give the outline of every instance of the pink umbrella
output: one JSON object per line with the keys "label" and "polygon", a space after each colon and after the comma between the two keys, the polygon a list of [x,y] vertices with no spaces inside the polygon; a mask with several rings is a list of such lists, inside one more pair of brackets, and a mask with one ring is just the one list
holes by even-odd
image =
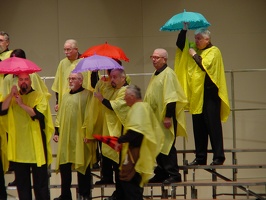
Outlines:
{"label": "pink umbrella", "polygon": [[30,74],[36,72],[41,71],[41,68],[40,68],[33,62],[27,59],[16,57],[11,57],[9,58],[4,60],[0,62],[0,73],[3,74],[15,74],[26,73]]}

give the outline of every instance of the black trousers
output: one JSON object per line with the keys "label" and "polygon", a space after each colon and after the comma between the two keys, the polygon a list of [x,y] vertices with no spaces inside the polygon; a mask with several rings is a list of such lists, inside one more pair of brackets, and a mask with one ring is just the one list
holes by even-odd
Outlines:
{"label": "black trousers", "polygon": [[31,189],[32,191],[31,177],[31,173],[32,171],[33,187],[35,198],[37,200],[50,200],[50,195],[48,185],[48,180],[49,178],[48,173],[48,169],[46,164],[41,166],[42,167],[37,167],[37,164],[26,163],[22,163],[14,162],[14,168],[18,194],[20,200],[29,200],[33,199]]}
{"label": "black trousers", "polygon": [[[65,200],[72,200],[71,188],[72,178],[72,163],[65,163],[67,164],[62,164],[59,166],[60,170],[61,180],[61,198]],[[91,191],[91,171],[89,166],[86,171],[85,175],[81,174],[82,173],[77,172],[78,176],[78,190],[80,195],[86,197],[90,197]]]}
{"label": "black trousers", "polygon": [[196,159],[200,162],[206,163],[207,159],[208,137],[209,136],[213,152],[213,159],[225,160],[223,144],[223,137],[221,121],[220,116],[221,100],[218,95],[218,89],[216,87],[209,89],[205,89],[204,98],[203,109],[201,114],[196,114],[192,115],[193,125],[194,136],[196,152]]}
{"label": "black trousers", "polygon": [[5,181],[3,168],[2,159],[0,155],[0,200],[6,200],[7,198],[7,194],[5,185]]}
{"label": "black trousers", "polygon": [[157,165],[157,166],[154,171],[155,175],[164,179],[168,178],[170,176],[180,176],[179,170],[176,150],[175,145],[175,141],[174,141],[170,150],[169,154],[167,155],[161,153],[156,157]]}
{"label": "black trousers", "polygon": [[129,181],[121,181],[122,192],[120,194],[122,195],[119,197],[117,197],[117,200],[143,200],[143,188],[139,186],[139,185],[141,181],[141,177],[139,173],[136,173],[134,177]]}
{"label": "black trousers", "polygon": [[101,168],[102,176],[102,180],[109,182],[112,182],[113,180],[113,172],[115,172],[115,182],[119,181],[119,164],[118,164],[112,160],[102,155],[102,170]]}

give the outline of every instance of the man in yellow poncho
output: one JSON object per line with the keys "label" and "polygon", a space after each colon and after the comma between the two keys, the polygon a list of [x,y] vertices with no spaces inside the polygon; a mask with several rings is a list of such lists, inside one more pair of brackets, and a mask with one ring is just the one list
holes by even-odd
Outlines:
{"label": "man in yellow poncho", "polygon": [[213,161],[210,165],[223,165],[225,158],[223,144],[222,126],[220,121],[226,121],[230,113],[230,108],[229,103],[223,62],[221,53],[219,49],[211,43],[210,31],[204,28],[199,29],[195,31],[195,43],[189,44],[186,39],[187,25],[185,22],[184,26],[184,30],[181,30],[176,43],[178,48],[177,50],[175,62],[175,70],[178,77],[181,82],[189,101],[188,109],[192,115],[194,135],[196,151],[196,158],[188,165],[206,165],[207,159],[208,137],[209,134],[213,152]]}
{"label": "man in yellow poncho", "polygon": [[149,182],[163,182],[164,184],[168,184],[174,182],[181,182],[181,175],[179,172],[175,143],[177,136],[182,136],[186,137],[186,125],[184,109],[187,103],[187,100],[184,92],[174,72],[171,68],[167,66],[168,52],[164,49],[160,49],[155,49],[151,57],[151,59],[156,70],[152,76],[145,94],[144,101],[145,102],[149,103],[155,114],[163,130],[165,138],[164,142],[163,147],[160,154],[156,158],[157,162],[157,166],[154,171],[155,175]]}
{"label": "man in yellow poncho", "polygon": [[[69,39],[65,41],[64,46],[64,52],[66,56],[66,58],[62,59],[59,64],[56,73],[54,81],[52,86],[52,90],[56,93],[56,102],[55,109],[56,113],[58,111],[61,100],[64,93],[68,92],[68,83],[67,79],[70,73],[73,71],[80,60],[80,54],[78,51],[78,46],[77,41],[72,39]],[[93,87],[91,85],[91,81],[90,79],[91,75],[91,71],[81,73],[83,74],[83,87],[86,89],[93,91]]]}
{"label": "man in yellow poncho", "polygon": [[90,103],[92,98],[92,92],[82,87],[83,77],[81,73],[71,73],[68,78],[70,91],[63,95],[56,121],[56,132],[54,136],[54,141],[58,142],[58,148],[56,164],[56,170],[60,169],[61,179],[61,196],[53,200],[71,200],[72,196],[71,191],[72,169],[78,170],[78,189],[80,197],[85,200],[90,199],[91,181],[91,168],[96,159],[95,154],[96,146],[94,141],[90,141],[88,144],[84,143],[85,135],[85,131],[82,126],[86,117],[87,112],[90,112],[91,107]]}
{"label": "man in yellow poncho", "polygon": [[[6,151],[7,141],[6,132],[4,129],[2,122],[2,117],[0,117],[0,163],[1,167],[0,168],[0,199],[3,198],[3,199],[7,198],[7,195],[5,185],[4,173],[8,170],[8,163],[6,155],[7,152]],[[9,58],[12,51],[8,49],[10,41],[9,40],[9,36],[6,32],[2,31],[0,31],[0,62],[5,59]],[[0,90],[3,86],[3,80],[5,75],[4,74],[0,74]],[[0,91],[0,98],[1,98],[2,100],[3,96]]]}
{"label": "man in yellow poncho", "polygon": [[50,141],[52,134],[54,130],[48,101],[44,94],[32,89],[30,77],[28,74],[23,73],[18,75],[18,85],[20,89],[18,92],[17,86],[13,86],[10,93],[0,105],[1,111],[0,115],[6,115],[5,123],[8,134],[8,160],[13,162],[16,179],[18,195],[20,200],[27,200],[32,199],[31,172],[33,181],[34,195],[36,200],[50,200],[48,185],[48,166],[52,160]]}
{"label": "man in yellow poncho", "polygon": [[[129,108],[126,104],[124,97],[127,84],[126,81],[126,75],[123,69],[113,69],[110,74],[110,79],[109,86],[105,86],[104,93],[94,92],[94,96],[101,102],[101,108],[103,112],[103,125],[102,135],[107,136],[111,136],[120,137],[122,133],[122,128],[124,124]],[[102,143],[102,149],[101,147],[102,157],[102,179],[95,184],[108,184],[113,183],[113,171],[115,171],[115,175],[116,187],[120,187],[118,173],[119,169],[119,155],[116,151],[106,144]],[[105,89],[108,87],[110,89]]]}
{"label": "man in yellow poncho", "polygon": [[[1,85],[0,92],[3,97],[3,99],[9,94],[13,85],[17,85],[18,84],[18,80],[17,75],[10,74],[6,74],[3,80],[2,87]],[[37,73],[32,73],[31,75],[30,73],[31,84],[32,88],[37,91],[44,93],[48,100],[50,100],[49,99],[51,95],[48,90],[44,82],[41,78]],[[21,49],[16,49],[11,52],[10,57],[17,57],[26,59],[26,55],[24,51]],[[12,182],[8,183],[8,186],[16,186],[16,182],[15,180]],[[9,163],[9,170],[12,170],[12,163]]]}
{"label": "man in yellow poncho", "polygon": [[164,136],[163,132],[159,123],[153,111],[148,103],[142,102],[140,88],[134,85],[129,85],[126,90],[125,97],[126,104],[131,107],[128,113],[124,129],[124,135],[118,138],[118,143],[123,143],[122,149],[121,162],[120,167],[122,172],[124,167],[128,162],[129,159],[134,159],[130,156],[129,156],[134,148],[138,148],[139,154],[138,158],[134,161],[135,165],[134,168],[136,172],[134,176],[129,180],[124,180],[123,174],[121,172],[120,175],[123,198],[120,199],[133,200],[143,200],[143,185],[148,182],[149,178],[152,176],[154,167],[156,163],[156,157],[160,152],[162,147]]}

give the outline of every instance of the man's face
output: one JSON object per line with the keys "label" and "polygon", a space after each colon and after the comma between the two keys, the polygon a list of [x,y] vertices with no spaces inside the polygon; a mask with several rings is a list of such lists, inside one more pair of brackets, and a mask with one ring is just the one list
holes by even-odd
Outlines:
{"label": "man's face", "polygon": [[71,44],[69,43],[65,43],[64,46],[64,52],[66,57],[70,60],[76,60],[77,58],[78,52],[78,48],[73,48]]}
{"label": "man's face", "polygon": [[6,40],[5,36],[0,35],[0,53],[4,52],[7,48],[8,50],[9,43],[10,42]]}
{"label": "man's face", "polygon": [[131,107],[135,102],[135,98],[136,99],[134,95],[131,93],[129,93],[131,92],[127,89],[125,93],[125,95],[124,100],[125,100],[127,105]]}
{"label": "man's face", "polygon": [[29,92],[31,88],[31,82],[30,75],[28,74],[23,74],[25,73],[18,75],[18,85],[22,94],[25,94]]}
{"label": "man's face", "polygon": [[166,58],[165,58],[162,56],[161,55],[159,51],[154,51],[152,56],[150,57],[152,61],[153,65],[157,70],[164,66],[166,63]]}
{"label": "man's face", "polygon": [[69,89],[70,87],[71,91],[75,91],[79,89],[81,87],[82,83],[82,81],[80,77],[79,78],[77,74],[70,74],[68,78],[69,84]]}
{"label": "man's face", "polygon": [[204,49],[209,43],[209,38],[204,38],[201,34],[197,34],[196,36],[195,34],[195,42],[198,49]]}
{"label": "man's face", "polygon": [[116,70],[112,70],[110,74],[110,78],[112,87],[115,88],[119,89],[120,88],[124,85],[125,78],[121,76],[120,72]]}

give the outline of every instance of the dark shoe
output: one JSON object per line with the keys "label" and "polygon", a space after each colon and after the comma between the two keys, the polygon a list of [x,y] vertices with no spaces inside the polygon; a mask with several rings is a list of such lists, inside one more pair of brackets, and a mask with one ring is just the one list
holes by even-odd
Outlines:
{"label": "dark shoe", "polygon": [[194,159],[191,163],[188,164],[188,166],[192,166],[201,165],[206,165],[206,162],[197,160],[198,159]]}
{"label": "dark shoe", "polygon": [[56,200],[72,200],[72,198],[71,197],[67,198],[63,198],[61,195],[58,197],[53,199]]}
{"label": "dark shoe", "polygon": [[171,176],[165,180],[164,179],[163,184],[168,184],[181,182],[182,180],[181,179],[181,175],[179,176]]}
{"label": "dark shoe", "polygon": [[96,180],[95,185],[101,185],[114,184],[114,182],[112,181],[108,181],[101,179],[103,180],[97,181]]}
{"label": "dark shoe", "polygon": [[16,186],[16,180],[15,180],[12,182],[8,183],[8,186]]}
{"label": "dark shoe", "polygon": [[94,163],[96,164],[93,164],[92,168],[95,169],[100,169],[100,165],[98,163]]}
{"label": "dark shoe", "polygon": [[223,165],[224,161],[225,160],[216,159],[214,160],[213,161],[210,165]]}
{"label": "dark shoe", "polygon": [[160,175],[156,175],[147,182],[152,183],[161,183],[168,177],[158,176]]}
{"label": "dark shoe", "polygon": [[80,200],[90,200],[91,198],[87,196],[80,196]]}

